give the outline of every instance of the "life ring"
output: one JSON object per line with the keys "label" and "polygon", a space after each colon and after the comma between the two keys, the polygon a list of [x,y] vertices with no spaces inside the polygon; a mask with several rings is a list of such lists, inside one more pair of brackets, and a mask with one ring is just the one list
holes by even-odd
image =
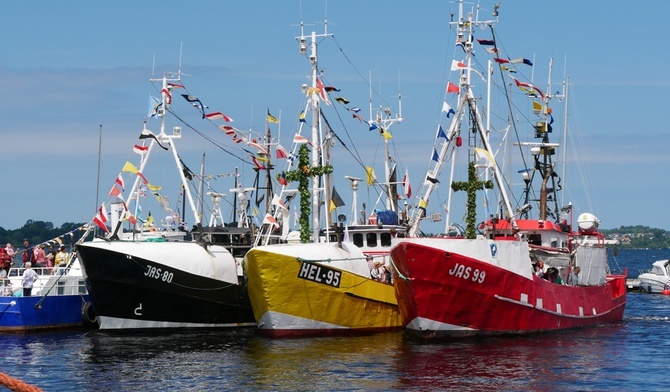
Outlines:
{"label": "life ring", "polygon": [[97,318],[95,312],[93,308],[92,303],[88,302],[85,302],[82,307],[81,314],[83,320],[90,323],[94,324],[97,322]]}

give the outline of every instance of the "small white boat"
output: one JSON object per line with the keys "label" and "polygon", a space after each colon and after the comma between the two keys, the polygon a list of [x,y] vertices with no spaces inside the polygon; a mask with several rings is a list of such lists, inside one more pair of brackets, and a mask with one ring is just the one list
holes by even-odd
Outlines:
{"label": "small white boat", "polygon": [[670,259],[660,260],[654,262],[651,269],[647,272],[643,273],[638,276],[639,282],[639,290],[651,293],[659,293],[670,292]]}

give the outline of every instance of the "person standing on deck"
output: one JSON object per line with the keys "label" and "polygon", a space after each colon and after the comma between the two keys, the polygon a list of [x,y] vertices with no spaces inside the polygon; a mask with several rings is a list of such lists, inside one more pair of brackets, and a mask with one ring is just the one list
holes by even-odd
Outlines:
{"label": "person standing on deck", "polygon": [[31,296],[31,294],[34,283],[38,278],[37,274],[31,267],[31,263],[29,262],[24,263],[25,269],[22,276],[23,292],[23,296]]}

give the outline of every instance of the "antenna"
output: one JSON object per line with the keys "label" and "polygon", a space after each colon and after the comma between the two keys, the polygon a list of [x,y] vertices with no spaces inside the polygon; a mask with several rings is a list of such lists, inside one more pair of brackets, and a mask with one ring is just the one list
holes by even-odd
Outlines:
{"label": "antenna", "polygon": [[182,58],[183,52],[183,41],[181,41],[180,44],[179,62],[178,65],[178,76],[181,75]]}

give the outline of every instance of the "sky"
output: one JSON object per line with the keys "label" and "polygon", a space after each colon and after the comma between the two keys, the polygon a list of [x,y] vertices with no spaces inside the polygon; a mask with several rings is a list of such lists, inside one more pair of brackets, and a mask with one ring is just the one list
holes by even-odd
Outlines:
{"label": "sky", "polygon": [[[454,55],[454,33],[447,24],[458,6],[452,2],[362,1],[179,1],[26,1],[5,3],[0,18],[0,159],[5,175],[1,186],[0,228],[19,229],[29,220],[52,222],[56,228],[66,222],[90,222],[126,161],[138,162],[132,151],[147,116],[149,95],[160,95],[148,79],[181,69],[183,85],[213,111],[221,111],[235,120],[230,125],[258,136],[264,130],[267,110],[282,121],[270,126],[283,145],[289,148],[304,101],[300,86],[308,81],[309,62],[297,52],[301,19],[306,33],[324,33],[324,19],[332,36],[319,41],[319,64],[325,80],[369,117],[368,102],[398,111],[398,93],[402,95],[402,121],[392,127],[391,149],[403,174],[407,167],[416,196],[428,165],[448,81],[458,81],[448,70]],[[670,161],[665,149],[670,141],[664,106],[669,88],[665,73],[670,55],[663,47],[670,1],[641,1],[632,6],[602,1],[504,1],[495,31],[506,51],[535,60],[533,70],[524,72],[539,86],[547,86],[549,58],[553,58],[552,82],[559,83],[569,75],[569,165],[566,201],[572,202],[577,213],[591,212],[601,220],[601,229],[638,224],[670,230],[664,207],[668,184],[661,175]],[[186,123],[169,118],[168,127],[181,126],[185,137],[177,143],[181,158],[196,173],[205,153],[207,174],[231,174],[238,168],[243,186],[252,186],[254,179],[248,157],[213,123],[199,118],[197,111],[177,96],[172,107]],[[335,187],[347,204],[341,211],[349,216],[351,190],[345,176],[365,177],[364,168],[348,155],[347,147],[382,176],[383,140],[335,102],[326,115],[347,149],[338,142],[333,148]],[[178,194],[172,154],[156,152],[147,176],[176,205]],[[449,188],[443,184],[430,200],[429,213],[441,212]],[[362,185],[357,196],[371,211],[377,200],[377,192]],[[219,192],[230,194],[231,178],[215,176],[210,185]],[[490,18],[494,1],[479,2],[481,15]],[[425,223],[425,232],[444,232],[444,222]],[[158,134],[161,124],[152,118],[146,127]],[[190,127],[224,147],[213,146]],[[479,47],[475,55],[484,60],[489,56]],[[490,32],[481,30],[475,38],[490,38]],[[456,206],[452,218],[463,220]],[[558,118],[554,128],[562,128],[563,118]],[[448,168],[440,183],[448,184]]]}

